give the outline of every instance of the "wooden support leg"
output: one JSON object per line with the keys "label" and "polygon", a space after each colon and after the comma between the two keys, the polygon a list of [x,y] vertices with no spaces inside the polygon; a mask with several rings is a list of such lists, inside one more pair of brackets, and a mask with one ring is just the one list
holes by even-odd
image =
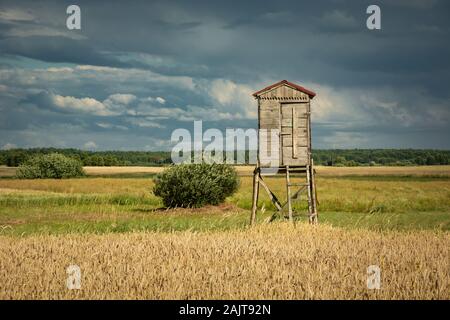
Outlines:
{"label": "wooden support leg", "polygon": [[310,219],[313,213],[312,204],[311,179],[311,175],[310,166],[307,166],[306,174],[307,178],[307,183],[308,201],[308,210]]}
{"label": "wooden support leg", "polygon": [[312,203],[312,207],[313,211],[311,216],[310,217],[310,223],[315,224],[317,224],[318,220],[317,204],[317,200],[316,196],[317,194],[315,181],[315,177],[313,164],[313,160],[311,160],[311,168],[310,166],[311,174],[311,187]]}
{"label": "wooden support leg", "polygon": [[286,166],[286,177],[287,195],[287,201],[288,207],[289,221],[293,222],[292,204],[291,200],[290,181],[289,170],[289,166]]}
{"label": "wooden support leg", "polygon": [[253,179],[253,192],[252,205],[252,209],[250,221],[250,225],[252,225],[255,223],[256,217],[257,205],[259,194],[259,168],[256,168],[254,172]]}
{"label": "wooden support leg", "polygon": [[[317,204],[317,192],[316,188],[313,161],[311,161],[311,165],[306,166],[306,170],[301,172],[306,172],[306,177],[307,183],[291,183],[290,178],[290,166],[285,167],[286,178],[287,196],[287,201],[283,204],[281,203],[265,182],[261,173],[261,168],[257,167],[254,172],[253,179],[253,185],[252,208],[250,219],[250,224],[253,225],[256,221],[256,214],[259,195],[259,188],[260,184],[264,188],[273,204],[275,205],[277,212],[272,217],[271,221],[275,218],[277,214],[282,214],[284,206],[288,206],[289,221],[293,221],[293,215],[292,200],[298,195],[306,189],[308,193],[308,208],[309,222],[315,225],[318,221]],[[302,186],[299,190],[292,195],[290,186]],[[295,168],[298,172],[298,168]]]}

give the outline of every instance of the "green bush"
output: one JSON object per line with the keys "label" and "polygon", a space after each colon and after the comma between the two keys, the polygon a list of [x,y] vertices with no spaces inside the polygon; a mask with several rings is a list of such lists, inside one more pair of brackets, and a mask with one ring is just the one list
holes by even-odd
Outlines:
{"label": "green bush", "polygon": [[53,154],[38,155],[34,156],[18,167],[16,176],[21,179],[39,179],[48,178],[59,179],[64,178],[79,177],[85,175],[80,161],[57,153],[51,153]]}
{"label": "green bush", "polygon": [[210,204],[215,205],[224,202],[225,198],[233,194],[237,189],[239,185],[239,180],[236,171],[232,166],[224,164],[209,164],[203,163],[201,164],[183,164],[170,167],[163,172],[157,175],[153,191],[155,195],[161,197],[165,206],[170,207],[199,207]]}

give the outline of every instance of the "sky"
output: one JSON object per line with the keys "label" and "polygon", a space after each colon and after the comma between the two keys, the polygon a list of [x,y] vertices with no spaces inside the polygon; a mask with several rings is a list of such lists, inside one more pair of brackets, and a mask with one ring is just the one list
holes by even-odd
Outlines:
{"label": "sky", "polygon": [[[40,147],[79,148],[89,150],[169,150],[175,144],[170,141],[172,132],[179,127],[193,131],[193,120],[203,120],[203,128],[257,128],[257,103],[251,94],[273,83],[285,79],[308,88],[318,94],[312,101],[312,132],[313,148],[409,148],[450,149],[450,2],[445,0],[335,1],[214,1],[14,1],[0,0],[0,145],[1,149]],[[367,7],[375,3],[381,8],[381,30],[370,30],[366,27]],[[81,8],[81,30],[68,30],[66,8],[73,3]]]}

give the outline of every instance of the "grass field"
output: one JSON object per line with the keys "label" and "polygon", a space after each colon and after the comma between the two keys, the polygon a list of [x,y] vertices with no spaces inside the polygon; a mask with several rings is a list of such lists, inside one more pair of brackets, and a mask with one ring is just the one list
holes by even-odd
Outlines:
{"label": "grass field", "polygon": [[[122,232],[150,230],[168,231],[177,230],[220,230],[234,228],[241,228],[247,224],[251,202],[251,177],[242,176],[240,189],[235,195],[228,199],[225,205],[194,210],[188,209],[164,210],[160,200],[151,193],[153,182],[151,178],[103,178],[97,177],[63,180],[32,180],[0,179],[0,232],[9,235],[23,235],[35,233],[108,232]],[[393,176],[357,176],[337,177],[323,176],[319,175],[317,180],[320,215],[321,222],[344,227],[365,227],[375,229],[450,229],[450,177],[422,176],[413,177]],[[264,207],[265,212],[258,214],[259,221],[263,221],[272,215],[274,208],[265,193],[261,191],[260,209]],[[268,178],[268,183],[281,198],[285,197],[284,178]],[[299,214],[297,217],[300,222],[306,209],[306,201],[293,204]]]}
{"label": "grass field", "polygon": [[[416,166],[400,167],[391,166],[385,167],[381,166],[373,167],[335,167],[317,166],[315,167],[319,175],[324,176],[368,176],[372,175],[377,176],[381,175],[398,176],[450,176],[450,166],[437,165],[435,166]],[[122,176],[126,177],[139,176],[150,176],[158,173],[164,170],[164,167],[121,166],[113,167],[90,167],[88,166],[83,168],[89,176]],[[16,168],[12,167],[0,166],[0,178],[11,177],[15,176]],[[255,166],[236,166],[235,168],[240,175],[251,175]]]}
{"label": "grass field", "polygon": [[[317,181],[319,204],[320,226],[312,227],[305,223],[306,202],[299,202],[293,206],[297,210],[295,227],[283,221],[268,222],[275,210],[262,190],[257,228],[248,229],[249,211],[251,204],[251,177],[245,175],[245,167],[241,167],[241,185],[239,191],[221,206],[196,209],[164,210],[160,200],[151,193],[153,168],[145,172],[134,169],[100,168],[86,178],[62,180],[20,180],[8,178],[0,178],[0,298],[326,298],[449,298],[450,196],[450,166],[414,168],[409,167],[319,168]],[[79,264],[84,273],[82,290],[69,291],[65,287],[66,267],[72,263]],[[366,267],[371,264],[379,264],[384,273],[382,290],[373,292],[365,287]],[[285,195],[284,178],[269,178],[268,183],[282,199]]]}

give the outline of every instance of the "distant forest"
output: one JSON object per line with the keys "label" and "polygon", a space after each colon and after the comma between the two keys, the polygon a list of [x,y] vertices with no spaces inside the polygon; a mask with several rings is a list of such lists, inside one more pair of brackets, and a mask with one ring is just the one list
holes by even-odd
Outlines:
{"label": "distant forest", "polygon": [[[379,165],[392,166],[427,165],[445,165],[450,164],[450,150],[427,150],[405,149],[339,149],[335,150],[313,150],[313,157],[315,165],[336,166],[375,166]],[[170,152],[138,151],[87,151],[75,149],[39,148],[23,149],[0,150],[0,165],[14,166],[18,166],[32,156],[37,154],[60,153],[80,160],[86,166],[160,166],[172,163]],[[248,152],[246,158],[248,163]]]}

